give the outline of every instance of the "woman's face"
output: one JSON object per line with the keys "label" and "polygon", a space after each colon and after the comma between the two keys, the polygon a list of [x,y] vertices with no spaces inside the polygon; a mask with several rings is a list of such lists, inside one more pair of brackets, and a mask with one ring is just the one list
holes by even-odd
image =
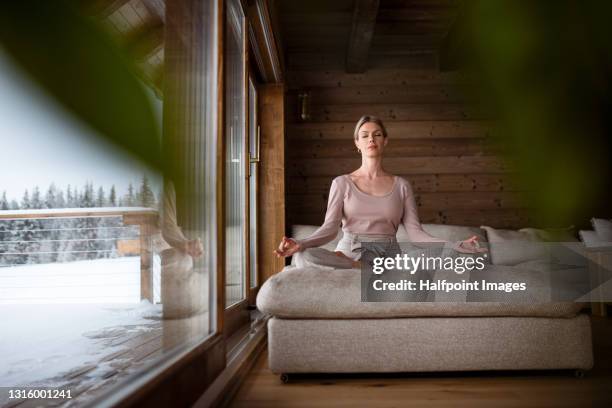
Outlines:
{"label": "woman's face", "polygon": [[361,152],[362,156],[373,157],[382,155],[383,150],[387,143],[387,138],[383,136],[382,128],[377,124],[373,122],[367,122],[362,125],[359,130],[357,139],[355,141],[356,146]]}

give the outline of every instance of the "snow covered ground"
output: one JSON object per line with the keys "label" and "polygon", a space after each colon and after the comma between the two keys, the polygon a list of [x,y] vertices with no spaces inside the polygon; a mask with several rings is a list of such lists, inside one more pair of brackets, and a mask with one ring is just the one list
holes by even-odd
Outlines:
{"label": "snow covered ground", "polygon": [[0,305],[0,319],[3,327],[0,339],[0,387],[46,383],[52,386],[58,375],[89,363],[95,364],[103,357],[119,350],[120,346],[115,347],[101,346],[99,335],[110,328],[130,326],[130,330],[149,331],[146,325],[158,320],[161,313],[161,305],[153,305],[146,301],[132,305],[120,304],[85,304],[81,305],[67,304],[35,305]]}
{"label": "snow covered ground", "polygon": [[39,264],[31,264],[0,268],[0,304],[99,303],[138,303],[140,299],[140,266],[139,257],[126,257],[111,259],[89,260],[61,263]]}
{"label": "snow covered ground", "polygon": [[[55,304],[76,303],[80,304],[89,303],[128,303],[135,304],[140,302],[140,258],[136,256],[110,259],[86,260],[62,263],[36,264],[23,265],[0,268],[0,305],[7,304]],[[159,291],[159,256],[154,256],[154,291],[158,299]]]}
{"label": "snow covered ground", "polygon": [[[37,264],[0,268],[0,320],[2,327],[0,334],[0,387],[43,383],[53,384],[53,378],[74,368],[99,361],[102,357],[117,351],[120,347],[110,346],[100,340],[100,333],[116,328],[144,333],[151,329],[152,323],[158,322],[161,314],[161,305],[140,300],[140,267],[139,256],[124,258],[93,260],[51,264]],[[159,291],[159,268],[154,268],[155,293]]]}

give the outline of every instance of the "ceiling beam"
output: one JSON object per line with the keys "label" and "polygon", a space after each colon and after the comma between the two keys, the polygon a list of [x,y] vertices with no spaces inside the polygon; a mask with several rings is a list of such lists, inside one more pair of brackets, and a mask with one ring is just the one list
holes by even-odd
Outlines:
{"label": "ceiling beam", "polygon": [[136,27],[125,35],[125,45],[129,53],[137,60],[146,60],[163,46],[164,40],[164,27],[163,21],[155,20],[145,22],[143,25]]}
{"label": "ceiling beam", "polygon": [[346,70],[350,73],[358,73],[365,72],[367,65],[367,59],[371,44],[377,17],[379,5],[379,0],[355,0],[351,31],[349,39],[346,61]]}
{"label": "ceiling beam", "polygon": [[163,22],[165,22],[165,0],[143,0],[142,2],[145,7],[150,14],[156,17]]}
{"label": "ceiling beam", "polygon": [[249,37],[251,46],[254,52],[255,61],[264,83],[279,83],[283,81],[283,57],[277,32],[275,32],[272,11],[269,0],[254,0],[248,5],[249,31]]}
{"label": "ceiling beam", "polygon": [[114,13],[117,10],[130,1],[131,0],[94,0],[89,5],[91,12],[98,17],[102,19],[107,17]]}

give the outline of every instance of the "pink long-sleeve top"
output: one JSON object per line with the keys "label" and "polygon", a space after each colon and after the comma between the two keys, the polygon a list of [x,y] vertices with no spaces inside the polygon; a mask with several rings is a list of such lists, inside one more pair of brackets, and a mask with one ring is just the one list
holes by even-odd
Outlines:
{"label": "pink long-sleeve top", "polygon": [[446,242],[445,240],[436,238],[430,235],[423,230],[419,220],[413,193],[410,183],[402,177],[394,176],[394,183],[391,191],[384,196],[376,196],[361,192],[348,175],[343,175],[335,178],[332,183],[330,190],[326,215],[323,225],[307,238],[299,240],[293,239],[304,249],[323,245],[331,241],[336,237],[338,228],[341,224],[343,231],[355,234],[370,234],[395,236],[400,224],[404,225],[410,241],[418,243],[425,242]]}

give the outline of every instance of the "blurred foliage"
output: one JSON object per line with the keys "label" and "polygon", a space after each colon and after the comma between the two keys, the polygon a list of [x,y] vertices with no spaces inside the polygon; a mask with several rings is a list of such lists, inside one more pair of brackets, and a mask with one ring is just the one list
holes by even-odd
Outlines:
{"label": "blurred foliage", "polygon": [[459,52],[455,43],[449,55],[462,58],[459,65],[465,70],[481,101],[493,111],[494,118],[499,121],[494,133],[501,143],[508,148],[522,185],[529,191],[527,201],[533,207],[536,223],[548,225],[566,225],[593,216],[606,207],[609,217],[612,201],[601,202],[612,198],[611,162],[612,50],[612,2],[595,1],[467,0],[452,34],[460,39]]}
{"label": "blurred foliage", "polygon": [[0,45],[28,75],[62,105],[108,140],[125,149],[155,169],[161,170],[160,134],[150,101],[142,85],[135,76],[132,64],[128,57],[117,47],[116,43],[94,18],[84,14],[77,3],[62,1],[44,1],[21,0],[3,2],[0,6]]}

